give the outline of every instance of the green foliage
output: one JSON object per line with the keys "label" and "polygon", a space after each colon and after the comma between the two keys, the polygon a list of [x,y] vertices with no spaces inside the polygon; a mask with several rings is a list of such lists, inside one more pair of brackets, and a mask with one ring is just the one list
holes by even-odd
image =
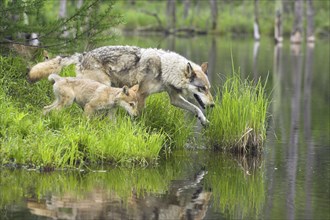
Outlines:
{"label": "green foliage", "polygon": [[265,94],[265,88],[259,80],[255,85],[253,81],[245,80],[241,80],[238,74],[234,73],[231,78],[227,79],[221,91],[219,89],[217,92],[216,104],[214,108],[209,111],[207,115],[211,123],[208,129],[205,130],[205,136],[209,142],[210,146],[219,149],[227,151],[250,152],[260,151],[262,149],[262,145],[266,137],[266,124],[269,101]]}
{"label": "green foliage", "polygon": [[121,21],[121,16],[113,10],[114,1],[107,1],[106,4],[99,0],[84,1],[83,5],[78,9],[77,2],[67,2],[67,15],[63,18],[58,18],[59,5],[59,1],[47,0],[15,1],[9,0],[1,4],[2,11],[0,15],[0,39],[10,36],[16,42],[25,43],[25,36],[19,33],[39,33],[38,39],[42,42],[43,46],[55,52],[63,52],[72,50],[72,48],[83,50],[86,44],[94,44],[97,42],[114,37],[109,32],[110,28],[118,25]]}
{"label": "green foliage", "polygon": [[[215,34],[227,35],[228,36],[246,35],[253,36],[254,6],[254,1],[248,1],[238,0],[236,1],[217,1],[218,8],[217,29],[211,31],[211,14],[209,1],[191,1],[188,15],[184,18],[184,5],[181,1],[177,1],[176,8],[176,29],[191,28],[197,30],[209,31]],[[160,20],[163,28],[167,28],[168,17],[166,14],[166,1],[138,1],[133,5],[126,1],[119,1],[116,7],[124,16],[124,22],[120,27],[131,30],[138,29],[143,29],[147,28],[151,30],[159,26],[155,14]],[[274,32],[274,25],[275,7],[276,1],[259,1],[259,19],[260,31],[262,36],[273,36]],[[330,31],[329,24],[329,1],[313,1],[315,19],[315,35],[329,35]],[[288,9],[282,12],[283,35],[289,36],[292,30],[294,7],[293,2],[286,2]]]}
{"label": "green foliage", "polygon": [[0,56],[0,80],[1,88],[5,95],[15,100],[15,105],[20,107],[24,107],[28,108],[32,106],[43,107],[45,104],[50,102],[50,97],[52,97],[52,93],[51,84],[45,80],[33,85],[33,87],[26,79],[28,70],[27,69],[28,63],[20,57],[6,57]]}

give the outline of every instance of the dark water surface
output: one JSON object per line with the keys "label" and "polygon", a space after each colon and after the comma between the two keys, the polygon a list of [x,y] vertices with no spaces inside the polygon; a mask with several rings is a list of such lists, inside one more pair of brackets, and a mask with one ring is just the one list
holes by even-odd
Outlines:
{"label": "dark water surface", "polygon": [[209,77],[213,87],[221,86],[226,76],[231,73],[232,66],[231,59],[232,54],[235,67],[239,67],[243,77],[260,78],[265,81],[268,75],[267,89],[272,101],[269,111],[272,116],[269,121],[269,129],[264,154],[257,158],[240,158],[201,150],[176,152],[170,160],[163,162],[156,168],[137,169],[129,168],[97,168],[101,171],[68,172],[60,171],[41,173],[34,171],[0,169],[0,219],[162,219],[330,219],[330,128],[329,55],[330,47],[329,40],[319,41],[314,45],[291,46],[285,43],[276,47],[271,40],[266,39],[257,44],[250,40],[203,37],[186,39],[176,38],[145,37],[126,37],[111,44],[120,44],[137,45],[143,47],[156,47],[173,50],[198,63],[209,61]]}

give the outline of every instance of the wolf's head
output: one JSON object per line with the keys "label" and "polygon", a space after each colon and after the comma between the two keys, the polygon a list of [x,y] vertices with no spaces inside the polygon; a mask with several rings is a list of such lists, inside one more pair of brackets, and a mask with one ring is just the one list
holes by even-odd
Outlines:
{"label": "wolf's head", "polygon": [[137,85],[135,85],[130,88],[129,88],[125,85],[124,87],[123,85],[122,91],[119,95],[118,100],[119,98],[119,103],[118,101],[119,106],[123,107],[131,116],[137,116],[138,114],[138,101],[137,92],[139,87],[138,83]]}
{"label": "wolf's head", "polygon": [[208,63],[203,63],[200,68],[193,68],[191,64],[188,61],[186,72],[186,76],[189,80],[188,88],[187,89],[195,98],[199,104],[203,109],[208,106],[213,107],[214,103],[213,98],[210,92],[210,87],[211,87],[208,79],[207,76]]}

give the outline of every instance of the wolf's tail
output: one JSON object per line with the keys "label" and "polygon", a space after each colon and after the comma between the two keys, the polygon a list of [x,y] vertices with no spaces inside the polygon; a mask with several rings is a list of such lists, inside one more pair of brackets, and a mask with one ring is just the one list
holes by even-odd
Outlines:
{"label": "wolf's tail", "polygon": [[37,64],[31,68],[28,74],[28,81],[32,83],[37,81],[43,78],[45,78],[51,74],[55,72],[58,73],[60,72],[62,67],[61,62],[61,57],[57,57],[52,59],[51,59]]}
{"label": "wolf's tail", "polygon": [[73,64],[78,64],[82,61],[83,54],[76,53],[76,54],[66,57],[62,57],[58,56],[52,59],[39,63],[32,67],[28,74],[28,81],[32,82],[32,83],[37,81],[48,76],[53,73],[60,73],[62,68],[62,67],[67,66]]}
{"label": "wolf's tail", "polygon": [[53,73],[48,76],[48,80],[53,83],[54,83],[61,79],[61,77],[57,74]]}

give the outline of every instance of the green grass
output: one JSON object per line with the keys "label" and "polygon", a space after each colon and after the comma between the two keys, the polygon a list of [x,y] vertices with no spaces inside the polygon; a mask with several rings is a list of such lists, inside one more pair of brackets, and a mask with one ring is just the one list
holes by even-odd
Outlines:
{"label": "green grass", "polygon": [[157,162],[159,154],[165,143],[165,136],[162,132],[155,133],[151,133],[144,127],[126,117],[117,117],[115,122],[107,118],[102,118],[96,117],[92,119],[88,119],[82,115],[82,111],[77,106],[57,112],[53,112],[48,116],[35,115],[18,109],[8,104],[8,99],[2,98],[0,108],[2,113],[0,119],[1,127],[0,152],[1,164],[8,164],[12,163],[20,165],[27,165],[33,167],[53,168],[56,167],[72,167],[96,164],[108,164],[112,163],[125,165],[136,164],[144,165]]}
{"label": "green grass", "polygon": [[145,127],[149,127],[152,131],[161,132],[165,132],[168,138],[168,144],[173,147],[178,148],[183,148],[192,133],[193,126],[196,122],[196,118],[191,118],[187,115],[185,110],[180,109],[171,105],[167,94],[162,93],[153,95],[147,98],[146,107],[143,112],[141,120]]}
{"label": "green grass", "polygon": [[211,121],[209,128],[205,130],[205,136],[212,148],[219,149],[225,151],[248,153],[249,152],[262,151],[262,145],[266,137],[267,113],[269,101],[265,94],[265,88],[259,79],[256,83],[252,81],[240,79],[239,75],[235,73],[231,77],[227,79],[222,89],[217,91],[215,107],[208,112],[207,117]]}

